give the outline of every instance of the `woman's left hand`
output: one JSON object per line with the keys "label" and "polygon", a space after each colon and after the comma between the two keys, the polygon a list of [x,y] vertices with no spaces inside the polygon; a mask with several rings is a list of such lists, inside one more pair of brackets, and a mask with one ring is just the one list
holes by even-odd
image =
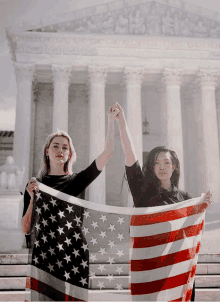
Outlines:
{"label": "woman's left hand", "polygon": [[210,190],[205,194],[205,203],[206,201],[208,208],[212,203],[212,194]]}
{"label": "woman's left hand", "polygon": [[111,106],[108,111],[108,117],[112,119],[113,121],[117,115],[120,111],[117,107],[113,106]]}

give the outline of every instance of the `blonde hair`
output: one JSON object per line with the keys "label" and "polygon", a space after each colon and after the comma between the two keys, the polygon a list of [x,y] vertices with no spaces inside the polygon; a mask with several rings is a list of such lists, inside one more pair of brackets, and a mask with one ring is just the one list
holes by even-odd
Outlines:
{"label": "blonde hair", "polygon": [[41,166],[39,171],[37,175],[37,178],[41,181],[44,176],[47,175],[50,170],[50,162],[49,158],[46,153],[49,148],[52,141],[55,137],[63,137],[67,139],[69,144],[70,154],[69,152],[69,157],[67,161],[64,165],[64,171],[67,175],[71,175],[73,173],[72,169],[72,165],[76,162],[76,154],[72,141],[71,137],[64,131],[58,129],[57,132],[50,134],[46,139],[45,143],[43,147],[43,155],[41,161]]}

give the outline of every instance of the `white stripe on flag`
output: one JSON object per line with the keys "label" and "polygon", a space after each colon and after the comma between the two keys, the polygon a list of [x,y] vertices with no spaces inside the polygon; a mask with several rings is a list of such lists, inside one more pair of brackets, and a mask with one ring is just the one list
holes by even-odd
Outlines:
{"label": "white stripe on flag", "polygon": [[195,242],[197,242],[201,240],[201,232],[199,235],[182,239],[177,241],[172,242],[165,244],[152,247],[144,248],[132,248],[131,255],[131,260],[136,260],[149,259],[166,255],[179,252],[179,251],[187,249],[192,248],[195,246]]}
{"label": "white stripe on flag", "polygon": [[64,294],[83,300],[87,300],[88,296],[88,290],[83,288],[78,287],[74,285],[72,285],[59,279],[58,279],[50,274],[34,266],[31,266],[31,277],[48,285]]}
{"label": "white stripe on flag", "polygon": [[178,230],[189,226],[198,224],[202,221],[201,217],[201,213],[171,221],[170,221],[159,223],[146,225],[136,226],[131,226],[130,229],[130,236],[133,237],[138,237],[151,236],[161,234]]}
{"label": "white stripe on flag", "polygon": [[147,271],[140,271],[131,272],[131,275],[132,283],[143,283],[150,282],[167,278],[182,274],[190,271],[191,269],[192,259],[185,261],[175,264],[155,269]]}

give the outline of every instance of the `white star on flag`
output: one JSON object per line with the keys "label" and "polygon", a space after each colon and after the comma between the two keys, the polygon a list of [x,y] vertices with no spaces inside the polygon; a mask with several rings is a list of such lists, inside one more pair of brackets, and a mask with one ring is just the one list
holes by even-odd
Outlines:
{"label": "white star on flag", "polygon": [[112,248],[111,249],[115,246],[114,241],[110,241],[109,239],[109,243],[106,245],[108,245]]}
{"label": "white star on flag", "polygon": [[91,237],[93,238],[89,241],[93,243],[93,245],[98,244],[97,239],[98,238],[95,238]]}
{"label": "white star on flag", "polygon": [[104,284],[104,282],[100,282],[99,280],[98,284],[98,288],[99,286],[100,290],[105,287]]}
{"label": "white star on flag", "polygon": [[53,222],[57,221],[56,220],[54,215],[53,217],[52,213],[50,217],[49,217],[52,221]]}
{"label": "white star on flag", "polygon": [[52,197],[50,201],[53,205],[53,208],[56,204],[56,199],[55,201]]}
{"label": "white star on flag", "polygon": [[87,220],[88,217],[92,217],[90,216],[88,211],[84,211],[83,215],[84,215]]}
{"label": "white star on flag", "polygon": [[98,226],[97,222],[92,221],[94,222],[90,225],[94,227],[94,230],[97,226],[98,228]]}
{"label": "white star on flag", "polygon": [[115,225],[110,224],[109,228],[107,228],[111,230],[111,232],[115,230],[116,230],[115,227]]}
{"label": "white star on flag", "polygon": [[42,237],[42,240],[45,242],[43,243],[47,242],[47,238],[44,234]]}
{"label": "white star on flag", "polygon": [[115,278],[114,279],[113,275],[108,274],[108,277],[106,277],[109,281],[110,282],[114,280]]}
{"label": "white star on flag", "polygon": [[41,209],[37,207],[36,210],[38,212],[38,216],[41,212]]}
{"label": "white star on flag", "polygon": [[52,257],[53,253],[55,255],[54,251],[55,250],[50,247],[50,249],[48,250],[51,254]]}
{"label": "white star on flag", "polygon": [[68,227],[68,231],[71,227],[72,229],[72,222],[70,222],[66,221],[68,222],[64,225]]}
{"label": "white star on flag", "polygon": [[116,221],[120,223],[121,226],[122,223],[126,223],[125,222],[123,217],[119,217],[118,221]]}
{"label": "white star on flag", "polygon": [[47,224],[48,225],[47,221],[43,219],[42,222],[44,224],[44,228]]}
{"label": "white star on flag", "polygon": [[68,204],[67,211],[68,209],[69,213],[74,212],[73,209],[73,207],[69,205]]}
{"label": "white star on flag", "polygon": [[83,266],[83,268],[84,268],[88,266],[87,261],[82,260],[82,263],[79,264]]}
{"label": "white star on flag", "polygon": [[97,261],[97,259],[96,255],[91,254],[90,257],[90,258],[93,262],[96,261]]}
{"label": "white star on flag", "polygon": [[66,240],[63,242],[66,242],[68,246],[71,244],[72,244],[71,241],[71,239],[68,239],[66,236]]}
{"label": "white star on flag", "polygon": [[58,246],[59,250],[65,250],[63,248],[63,244],[59,244],[58,242],[57,248]]}
{"label": "white star on flag", "polygon": [[114,263],[115,263],[114,258],[113,256],[112,258],[108,257],[110,258],[106,261],[110,263],[111,266],[113,262]]}
{"label": "white star on flag", "polygon": [[87,228],[83,227],[82,230],[86,236],[87,233],[91,233],[89,231],[89,228]]}
{"label": "white star on flag", "polygon": [[36,240],[34,243],[34,246],[35,244],[37,248],[39,245],[39,241]]}
{"label": "white star on flag", "polygon": [[46,257],[47,259],[46,254],[47,253],[43,253],[43,250],[40,255],[41,257],[42,255],[43,261]]}
{"label": "white star on flag", "polygon": [[75,257],[80,256],[79,253],[79,251],[74,249],[75,250],[71,253],[73,253]]}
{"label": "white star on flag", "polygon": [[102,240],[104,237],[108,237],[106,235],[106,232],[100,231],[102,232],[98,235],[102,237]]}
{"label": "white star on flag", "polygon": [[124,255],[123,250],[120,251],[119,249],[117,255],[120,257]]}
{"label": "white star on flag", "polygon": [[84,251],[84,253],[87,249],[88,251],[88,245],[83,243],[82,247],[81,247]]}
{"label": "white star on flag", "polygon": [[81,276],[81,280],[78,282],[81,282],[83,286],[86,284],[87,284],[86,278],[83,279]]}
{"label": "white star on flag", "polygon": [[77,272],[78,274],[79,272],[78,267],[73,266],[72,272],[73,270],[74,272],[75,276]]}
{"label": "white star on flag", "polygon": [[123,271],[122,267],[118,267],[117,265],[117,270],[115,271],[119,273],[120,276],[120,273],[124,272]]}
{"label": "white star on flag", "polygon": [[57,230],[60,234],[60,236],[63,232],[64,234],[63,228],[59,227]]}
{"label": "white star on flag", "polygon": [[66,280],[70,279],[70,273],[67,273],[66,270],[64,275],[66,279]]}
{"label": "white star on flag", "polygon": [[55,232],[50,231],[50,233],[48,233],[51,237],[52,239],[55,238],[55,234],[54,236]]}
{"label": "white star on flag", "polygon": [[77,233],[75,231],[73,236],[76,240],[76,242],[79,238],[80,240],[80,233]]}
{"label": "white star on flag", "polygon": [[50,262],[48,267],[51,273],[52,270],[53,272],[54,270],[53,265],[51,265]]}
{"label": "white star on flag", "polygon": [[116,289],[118,290],[122,290],[123,288],[122,289],[122,284],[117,284]]}
{"label": "white star on flag", "polygon": [[41,199],[41,193],[37,192],[39,193],[36,193],[37,199],[37,201],[40,197]]}
{"label": "white star on flag", "polygon": [[60,218],[65,217],[64,212],[60,211],[59,210],[58,216],[59,214]]}
{"label": "white star on flag", "polygon": [[60,269],[60,267],[63,267],[62,263],[63,262],[58,260],[56,263]]}
{"label": "white star on flag", "polygon": [[100,250],[97,252],[99,252],[103,255],[104,254],[106,254],[105,248],[101,248],[100,246]]}
{"label": "white star on flag", "polygon": [[77,226],[80,226],[81,221],[80,217],[75,216],[77,217],[74,219],[73,220],[77,222]]}
{"label": "white star on flag", "polygon": [[95,273],[95,272],[90,271],[90,278],[94,278],[96,276]]}
{"label": "white star on flag", "polygon": [[66,263],[71,262],[70,258],[71,257],[67,255],[63,258],[68,262]]}
{"label": "white star on flag", "polygon": [[38,224],[36,224],[35,227],[37,230],[37,232],[40,228],[40,225]]}
{"label": "white star on flag", "polygon": [[105,270],[106,270],[105,267],[105,265],[103,265],[99,264],[98,270],[102,271],[101,272]]}
{"label": "white star on flag", "polygon": [[44,211],[49,210],[48,205],[44,203],[43,203],[42,207],[44,208]]}
{"label": "white star on flag", "polygon": [[38,262],[38,259],[35,255],[35,258],[33,260],[35,263],[35,265],[40,262]]}
{"label": "white star on flag", "polygon": [[98,218],[103,221],[103,223],[107,220],[106,215],[101,215],[101,218]]}
{"label": "white star on flag", "polygon": [[119,234],[118,232],[118,237],[116,238],[120,239],[120,243],[122,239],[125,239],[123,235],[124,234]]}

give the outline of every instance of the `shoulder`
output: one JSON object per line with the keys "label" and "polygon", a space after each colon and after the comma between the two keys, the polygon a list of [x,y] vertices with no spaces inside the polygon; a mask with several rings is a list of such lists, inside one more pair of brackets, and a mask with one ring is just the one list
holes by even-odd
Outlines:
{"label": "shoulder", "polygon": [[192,197],[188,192],[178,189],[177,189],[179,194],[181,194],[183,196],[184,200],[187,200],[192,198]]}

